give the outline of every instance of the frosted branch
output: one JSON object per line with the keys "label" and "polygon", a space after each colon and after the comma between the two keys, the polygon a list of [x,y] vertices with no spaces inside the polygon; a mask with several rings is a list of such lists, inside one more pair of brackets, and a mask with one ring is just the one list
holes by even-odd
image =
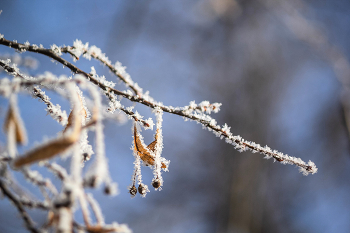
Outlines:
{"label": "frosted branch", "polygon": [[[68,68],[74,74],[74,78],[58,77],[48,72],[38,77],[28,77],[21,73],[16,64],[10,64],[11,60],[0,60],[0,65],[13,79],[0,79],[0,95],[10,98],[10,107],[5,125],[5,132],[8,138],[8,149],[0,155],[0,168],[7,169],[7,163],[11,164],[11,169],[19,169],[31,183],[42,190],[46,201],[34,201],[24,197],[18,198],[8,189],[4,181],[6,177],[0,178],[0,188],[6,197],[11,200],[19,211],[29,230],[33,232],[38,232],[23,206],[49,211],[49,222],[41,229],[52,227],[59,231],[70,232],[74,229],[90,232],[130,232],[129,228],[125,225],[114,223],[109,225],[105,224],[102,212],[97,202],[91,195],[85,192],[85,188],[90,187],[94,188],[99,187],[103,182],[105,194],[112,194],[117,192],[117,185],[113,183],[109,173],[109,166],[105,151],[103,124],[103,119],[106,113],[111,114],[116,111],[122,113],[133,122],[132,135],[132,151],[135,159],[131,185],[128,190],[133,197],[139,192],[143,198],[149,191],[147,185],[143,184],[141,172],[141,165],[145,165],[153,169],[154,176],[151,184],[157,190],[161,190],[164,183],[162,176],[162,171],[168,171],[169,163],[162,155],[163,145],[163,135],[162,128],[164,112],[183,117],[185,121],[194,121],[235,147],[239,152],[248,151],[264,155],[267,159],[271,158],[283,164],[296,165],[304,175],[317,173],[317,168],[313,162],[306,163],[302,160],[271,149],[267,146],[263,147],[254,142],[247,141],[239,136],[235,136],[230,132],[231,127],[226,124],[220,126],[210,114],[219,112],[222,103],[212,103],[205,101],[198,103],[191,101],[187,106],[179,107],[168,106],[156,101],[133,81],[120,62],[113,64],[99,48],[85,44],[77,39],[72,46],[62,47],[53,44],[49,49],[27,42],[23,44],[7,40],[0,35],[0,44],[13,48],[20,52],[28,51],[38,53],[48,57]],[[29,91],[37,98],[44,102],[50,115],[65,127],[56,138],[45,141],[26,152],[21,157],[16,156],[17,143],[24,141],[25,127],[21,125],[21,119],[16,107],[15,94]],[[90,73],[82,70],[70,62],[61,57],[63,53],[69,53],[76,61],[81,56],[89,60],[93,58],[99,61],[110,69],[129,89],[122,91],[115,88],[115,83],[97,74],[95,68],[91,67]],[[38,163],[57,176],[63,185],[60,193],[50,180],[43,178],[38,172],[30,170],[26,167],[34,163]],[[48,96],[40,88],[49,89],[68,99],[71,105],[69,118],[59,105],[53,105]],[[93,152],[88,140],[88,130],[95,132],[95,154],[85,175],[81,169],[84,162],[88,163]],[[71,156],[71,165],[68,173],[66,169],[57,164],[47,160],[55,157],[59,158],[66,155]],[[146,120],[135,108],[137,102],[151,109],[156,119],[156,125],[151,117]],[[154,140],[147,145],[141,133],[141,129],[153,129],[154,124],[156,128]],[[74,220],[76,208],[81,208],[85,225],[81,225]],[[91,224],[89,204],[96,218],[97,225]],[[128,107],[121,104],[122,97],[131,102],[134,106]],[[107,98],[108,104],[102,105],[101,93]],[[85,103],[85,95],[83,91],[88,92],[90,98]],[[51,195],[46,194],[48,188]]]}
{"label": "frosted branch", "polygon": [[133,82],[129,74],[125,72],[125,67],[122,66],[120,62],[118,62],[113,66],[111,62],[101,50],[95,46],[91,46],[89,49],[88,43],[84,44],[79,40],[74,41],[74,42],[72,47],[65,47],[61,48],[61,51],[65,53],[70,53],[68,54],[72,55],[77,61],[82,54],[85,59],[91,60],[92,57],[93,58],[99,61],[104,65],[108,67],[112,73],[116,75],[119,79],[125,83],[127,87],[129,87],[133,90],[136,95],[141,96],[142,96],[142,89],[137,85],[138,84]]}
{"label": "frosted branch", "polygon": [[26,227],[30,232],[35,233],[39,233],[40,231],[35,227],[33,222],[32,220],[24,208],[23,205],[19,199],[9,190],[4,182],[0,177],[0,188],[2,192],[6,197],[10,199],[10,200],[15,206],[20,214],[22,218],[25,223]]}
{"label": "frosted branch", "polygon": [[[190,109],[197,109],[198,106],[192,107],[177,108],[165,106],[163,104],[155,102],[152,98],[144,98],[137,95],[135,96],[125,91],[124,92],[107,86],[94,78],[89,74],[83,71],[59,56],[50,49],[38,48],[33,48],[33,46],[27,46],[26,50],[29,51],[39,53],[50,57],[67,67],[74,73],[81,74],[104,91],[105,93],[110,92],[128,99],[133,102],[140,103],[153,109],[158,108],[165,112],[181,116],[187,119],[195,121],[201,124],[206,128],[213,131],[219,137],[225,138],[227,142],[232,144],[240,151],[249,149],[253,152],[258,152],[264,155],[268,158],[272,157],[283,164],[293,164],[299,167],[304,174],[316,174],[317,169],[314,163],[310,161],[307,164],[300,159],[286,155],[275,150],[268,149],[268,147],[262,147],[258,144],[247,141],[238,136],[233,136],[228,134],[216,125],[216,121],[203,113],[192,113]],[[18,50],[23,49],[24,45],[16,42],[12,42],[1,37],[0,43]],[[206,103],[201,104],[206,106]]]}
{"label": "frosted branch", "polygon": [[[29,78],[19,72],[19,70],[15,65],[11,66],[9,64],[9,60],[6,61],[0,60],[0,66],[4,68],[5,71],[15,77],[19,77],[23,80],[30,81],[34,82],[30,84],[28,83],[24,83],[22,84],[26,87],[31,89],[32,94],[34,97],[39,99],[46,104],[47,108],[46,110],[50,115],[54,119],[61,124],[64,125],[67,123],[67,115],[65,111],[61,111],[59,104],[55,106],[50,100],[50,99],[39,87],[33,86],[37,84],[39,84],[32,80],[35,79],[31,77]],[[10,89],[6,90],[5,91],[2,87],[2,95],[9,95],[7,94]]]}

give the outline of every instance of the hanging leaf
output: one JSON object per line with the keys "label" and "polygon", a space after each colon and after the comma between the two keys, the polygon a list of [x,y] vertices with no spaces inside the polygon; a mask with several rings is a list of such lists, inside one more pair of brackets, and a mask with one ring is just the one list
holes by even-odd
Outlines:
{"label": "hanging leaf", "polygon": [[[154,140],[154,141],[150,143],[147,147],[147,148],[153,152],[155,152],[155,147],[157,143],[157,140]],[[158,133],[158,130],[157,131]]]}
{"label": "hanging leaf", "polygon": [[[156,130],[155,140],[148,145],[147,148],[153,152],[155,153],[156,152],[155,149],[156,145],[158,141],[159,136],[160,138],[159,129]],[[161,162],[161,168],[165,169],[167,166],[166,167],[165,163]]]}
{"label": "hanging leaf", "polygon": [[33,163],[43,160],[51,158],[58,154],[62,153],[70,149],[73,144],[78,141],[80,137],[81,127],[81,122],[82,118],[80,114],[73,112],[77,110],[73,109],[70,115],[71,116],[71,123],[72,127],[73,127],[71,131],[66,131],[67,127],[66,128],[63,135],[59,138],[51,141],[34,149],[30,151],[25,155],[15,160],[14,165],[17,168]]}
{"label": "hanging leaf", "polygon": [[14,166],[18,168],[26,165],[54,157],[58,154],[63,153],[69,149],[70,149],[73,144],[79,141],[82,127],[82,121],[87,117],[87,113],[84,107],[83,108],[83,103],[82,99],[79,94],[77,94],[80,104],[80,111],[77,111],[77,107],[73,108],[69,115],[68,119],[68,123],[63,131],[63,135],[62,136],[36,148],[30,151],[25,155],[19,158],[14,162]]}
{"label": "hanging leaf", "polygon": [[[159,136],[159,130],[157,129],[155,137],[155,140],[149,144],[146,148],[144,147],[142,142],[138,135],[136,125],[134,127],[134,141],[135,149],[140,157],[147,165],[152,165],[152,167],[155,163],[155,156],[150,153],[151,150],[154,154],[155,152],[155,147],[157,143],[157,139]],[[166,168],[167,166],[162,162],[161,168]]]}
{"label": "hanging leaf", "polygon": [[135,124],[134,129],[134,141],[135,149],[140,157],[145,163],[150,165],[154,165],[154,156],[152,155],[151,154],[148,148],[145,148],[142,143],[137,132],[137,129]]}
{"label": "hanging leaf", "polygon": [[[87,113],[83,105],[83,103],[82,99],[78,93],[77,97],[78,96],[80,103],[81,107],[80,114],[79,112],[80,116],[82,116],[85,120],[87,117]],[[68,122],[64,130],[62,131],[65,132],[66,132],[69,127],[71,127],[73,121],[73,117],[72,115],[73,111],[71,111],[68,118]]]}
{"label": "hanging leaf", "polygon": [[4,130],[8,135],[11,128],[14,128],[15,134],[14,133],[15,138],[15,142],[23,145],[27,143],[27,138],[26,131],[18,110],[15,104],[14,100],[10,101],[10,106],[8,111],[7,114],[4,126]]}

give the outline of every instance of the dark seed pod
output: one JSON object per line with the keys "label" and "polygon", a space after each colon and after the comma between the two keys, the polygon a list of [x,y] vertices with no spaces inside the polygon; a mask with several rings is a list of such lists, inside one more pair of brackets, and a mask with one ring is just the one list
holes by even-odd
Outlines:
{"label": "dark seed pod", "polygon": [[88,153],[84,153],[82,154],[83,158],[84,163],[85,162],[89,160],[90,158],[89,154]]}
{"label": "dark seed pod", "polygon": [[89,187],[93,188],[96,187],[97,182],[96,181],[96,177],[94,176],[90,177],[88,179],[84,180],[84,184],[83,182],[84,187]]}
{"label": "dark seed pod", "polygon": [[146,189],[145,185],[141,184],[138,186],[138,191],[141,195],[145,195],[147,192],[147,187]]}
{"label": "dark seed pod", "polygon": [[129,189],[129,193],[133,196],[135,196],[137,194],[137,190],[135,186],[134,185]]}
{"label": "dark seed pod", "polygon": [[110,195],[111,193],[111,188],[108,184],[108,186],[105,186],[104,191],[104,192],[106,195]]}
{"label": "dark seed pod", "polygon": [[156,179],[152,181],[152,186],[156,189],[158,189],[161,185],[161,181],[158,179]]}

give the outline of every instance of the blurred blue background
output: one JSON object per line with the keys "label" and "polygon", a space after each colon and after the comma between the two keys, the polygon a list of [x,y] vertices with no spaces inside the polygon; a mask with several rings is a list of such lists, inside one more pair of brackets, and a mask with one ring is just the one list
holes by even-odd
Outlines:
{"label": "blurred blue background", "polygon": [[[221,125],[227,122],[234,134],[303,159],[314,161],[320,170],[317,174],[305,177],[293,166],[274,163],[250,152],[239,153],[234,148],[193,122],[184,122],[182,118],[168,114],[164,115],[164,157],[171,160],[170,172],[164,174],[164,187],[161,192],[151,191],[146,198],[131,198],[127,190],[133,169],[131,122],[121,125],[110,120],[105,122],[106,148],[112,179],[119,184],[120,194],[113,198],[107,197],[99,190],[93,192],[96,199],[100,202],[107,222],[127,223],[134,232],[233,232],[237,233],[258,232],[350,232],[349,136],[341,98],[347,90],[346,82],[350,79],[348,69],[350,22],[350,2],[342,0],[309,1],[231,0],[110,1],[0,1],[0,32],[6,39],[45,45],[72,45],[74,40],[78,39],[101,48],[113,63],[119,61],[126,66],[131,78],[153,97],[166,105],[183,106],[194,100],[198,103],[203,100],[223,103],[221,110],[215,117]],[[43,140],[44,136],[53,137],[63,128],[47,115],[41,102],[21,94],[19,104],[29,137],[29,145],[23,151]],[[0,201],[0,232],[25,232],[20,216],[6,198]],[[25,53],[21,55],[35,57],[41,63],[36,71],[28,70],[33,76],[48,70],[57,75],[70,75],[69,70],[41,55]],[[96,62],[89,62],[81,58],[76,64],[88,73],[93,65],[100,75],[105,75],[107,79],[116,82],[116,78]],[[69,103],[48,91],[52,99],[69,111]],[[150,184],[153,173],[145,166],[142,171],[145,184]],[[43,224],[46,217],[45,213],[32,211],[36,223]],[[17,179],[36,195],[40,193],[16,173]],[[1,97],[1,119],[3,123],[8,101]],[[0,55],[15,53],[12,49],[0,45]],[[147,116],[152,116],[147,108],[136,105],[137,110]],[[143,131],[146,143],[151,141],[153,132]],[[1,146],[5,146],[5,135],[1,134]]]}

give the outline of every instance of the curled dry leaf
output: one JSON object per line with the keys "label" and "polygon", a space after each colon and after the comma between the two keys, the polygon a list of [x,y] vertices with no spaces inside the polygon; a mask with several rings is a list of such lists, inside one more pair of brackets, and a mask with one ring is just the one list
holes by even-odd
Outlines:
{"label": "curled dry leaf", "polygon": [[[79,94],[77,95],[81,104],[80,116],[84,118],[85,120],[87,117],[87,113],[83,105],[83,102],[81,97]],[[71,126],[73,122],[72,117],[73,119],[73,111],[71,111],[68,118],[68,122],[63,132],[66,132]]]}
{"label": "curled dry leaf", "polygon": [[13,128],[14,128],[15,132],[15,135],[14,133],[16,143],[21,144],[23,145],[27,143],[27,137],[25,128],[23,122],[17,109],[13,104],[12,101],[11,101],[9,109],[7,113],[7,114],[4,126],[4,131],[8,134],[10,129]]}
{"label": "curled dry leaf", "polygon": [[60,137],[49,142],[34,149],[30,151],[25,155],[15,160],[14,165],[17,168],[33,163],[54,157],[56,155],[64,152],[71,148],[72,145],[79,140],[82,127],[82,117],[87,118],[87,113],[83,106],[81,96],[77,95],[79,99],[80,103],[80,111],[76,110],[74,107],[69,116],[67,125],[63,131],[63,135]]}
{"label": "curled dry leaf", "polygon": [[[79,140],[81,128],[81,115],[73,113],[69,114],[75,117],[71,117],[71,122],[74,121],[71,131],[66,131],[67,127],[64,132],[64,133],[60,138],[53,140],[30,151],[25,155],[15,160],[14,165],[17,168],[21,167],[25,165],[37,162],[43,160],[51,158],[60,153],[64,152],[70,148],[73,144]],[[76,110],[74,109],[71,111],[73,112]]]}
{"label": "curled dry leaf", "polygon": [[[87,128],[95,124],[98,120],[98,113],[99,115],[98,110],[99,109],[95,106],[94,106],[91,120],[89,122],[88,121],[84,127],[85,128]],[[86,118],[86,115],[85,116]]]}
{"label": "curled dry leaf", "polygon": [[[137,133],[137,129],[135,124],[134,129],[134,141],[135,149],[142,160],[143,161],[148,165],[152,165],[152,167],[155,163],[155,156],[150,152],[155,152],[155,147],[157,143],[157,140],[159,136],[159,130],[157,129],[155,137],[155,140],[152,142],[145,148],[142,143]],[[167,166],[163,163],[161,163],[161,168],[166,168]]]}

